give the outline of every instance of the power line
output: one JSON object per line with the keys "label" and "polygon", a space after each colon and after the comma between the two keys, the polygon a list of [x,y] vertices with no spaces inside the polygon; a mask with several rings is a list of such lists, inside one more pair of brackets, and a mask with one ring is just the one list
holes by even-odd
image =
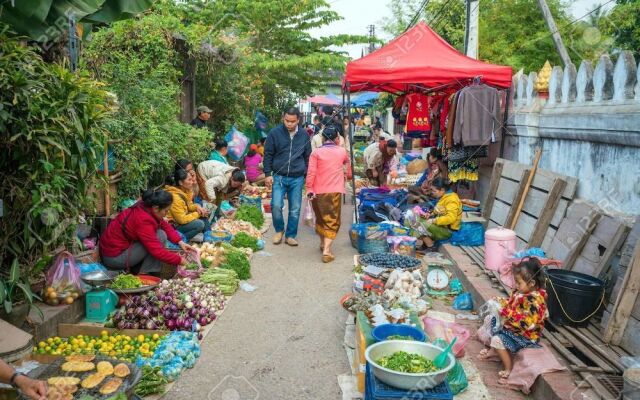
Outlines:
{"label": "power line", "polygon": [[443,3],[442,4],[438,11],[434,16],[429,23],[429,24],[432,28],[432,30],[436,31],[437,27],[444,18],[445,16],[443,13],[448,4],[453,0],[448,0]]}
{"label": "power line", "polygon": [[411,19],[409,23],[405,29],[404,32],[408,31],[417,21],[424,8],[427,6],[430,0],[424,0],[418,9],[415,15]]}

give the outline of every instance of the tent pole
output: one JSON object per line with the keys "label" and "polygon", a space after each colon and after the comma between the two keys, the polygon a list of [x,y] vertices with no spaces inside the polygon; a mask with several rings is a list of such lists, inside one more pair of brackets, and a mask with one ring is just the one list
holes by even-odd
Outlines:
{"label": "tent pole", "polygon": [[508,122],[508,113],[510,105],[509,103],[510,99],[510,96],[511,88],[506,89],[505,106],[505,110],[503,120],[503,130],[502,139],[500,147],[500,158],[504,158],[504,153],[505,141],[508,134],[507,124]]}
{"label": "tent pole", "polygon": [[[347,116],[349,120],[349,125],[348,131],[350,143],[350,153],[352,176],[351,180],[352,186],[352,204],[356,207],[356,195],[355,172],[354,149],[353,150],[354,142],[354,138],[352,129],[351,118],[351,106],[350,89],[350,85],[347,81],[346,86],[346,98]],[[355,223],[358,223],[359,218],[357,209],[355,209]]]}

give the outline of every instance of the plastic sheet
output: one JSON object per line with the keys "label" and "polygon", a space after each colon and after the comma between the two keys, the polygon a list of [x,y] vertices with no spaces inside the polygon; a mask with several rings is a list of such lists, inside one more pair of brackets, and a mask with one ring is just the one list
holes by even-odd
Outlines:
{"label": "plastic sheet", "polygon": [[470,336],[470,331],[459,324],[443,321],[428,317],[423,318],[424,326],[424,330],[430,338],[434,339],[438,338],[443,339],[448,343],[452,341],[454,337],[457,337],[457,341],[454,345],[452,350],[456,357],[460,357],[464,355],[464,347]]}
{"label": "plastic sheet", "polygon": [[463,222],[459,231],[453,231],[451,238],[449,240],[452,245],[459,246],[479,246],[484,245],[484,227],[482,223],[478,222]]}
{"label": "plastic sheet", "polygon": [[229,132],[225,135],[225,139],[228,144],[228,156],[234,161],[239,161],[244,155],[248,147],[249,141],[246,135],[240,132],[234,125]]}
{"label": "plastic sheet", "polygon": [[144,358],[139,355],[136,361],[138,367],[148,366],[153,367],[160,367],[163,375],[170,381],[177,379],[185,368],[192,368],[195,364],[201,353],[200,345],[197,336],[196,332],[189,332],[182,331],[178,332],[170,332],[158,347],[151,358]]}
{"label": "plastic sheet", "polygon": [[[457,359],[453,368],[449,372],[447,376],[447,380],[452,391],[454,395],[456,395],[465,390],[469,385],[467,377],[463,367]],[[433,344],[444,349],[448,344],[447,342],[441,339],[437,339],[433,341]]]}
{"label": "plastic sheet", "polygon": [[471,295],[468,291],[460,294],[454,299],[453,304],[453,308],[456,310],[469,311],[473,310],[473,300]]}

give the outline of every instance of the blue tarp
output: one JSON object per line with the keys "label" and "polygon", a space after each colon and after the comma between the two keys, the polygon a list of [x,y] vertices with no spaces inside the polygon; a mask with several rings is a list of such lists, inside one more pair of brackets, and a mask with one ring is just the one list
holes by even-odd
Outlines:
{"label": "blue tarp", "polygon": [[362,107],[366,106],[370,106],[373,102],[377,100],[379,96],[379,92],[365,92],[360,94],[356,97],[357,98],[351,100],[351,103],[355,106]]}

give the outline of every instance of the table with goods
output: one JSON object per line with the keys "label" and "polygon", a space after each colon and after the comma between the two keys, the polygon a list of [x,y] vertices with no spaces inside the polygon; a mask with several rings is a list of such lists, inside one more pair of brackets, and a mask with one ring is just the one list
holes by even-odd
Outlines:
{"label": "table with goods", "polygon": [[[368,399],[407,398],[436,399],[450,399],[468,386],[464,370],[455,357],[463,355],[463,347],[470,333],[455,324],[438,320],[438,313],[431,307],[436,299],[452,300],[464,290],[451,268],[451,260],[437,252],[420,254],[406,237],[412,235],[411,228],[388,222],[368,225],[354,224],[350,234],[353,246],[375,251],[354,256],[354,273],[352,291],[341,299],[341,305],[355,316],[355,348],[353,360],[359,391]],[[445,364],[434,366],[434,360],[455,338],[456,342],[452,352],[444,356]],[[362,245],[363,240],[379,240],[379,245]]]}
{"label": "table with goods", "polygon": [[135,395],[150,398],[164,393],[185,369],[194,367],[200,355],[200,343],[211,329],[212,324],[222,313],[229,300],[239,288],[241,282],[251,278],[251,256],[264,248],[262,232],[269,227],[262,209],[262,200],[270,194],[262,189],[244,193],[235,211],[214,223],[209,241],[194,245],[195,251],[183,254],[191,263],[177,269],[175,276],[168,279],[108,270],[98,263],[87,264],[77,263],[68,256],[55,264],[56,274],[66,278],[45,287],[42,294],[48,304],[53,305],[71,303],[85,295],[86,318],[77,324],[58,324],[58,336],[49,337],[35,344],[31,356],[23,362],[30,363],[29,375],[48,381],[53,397],[61,399],[125,399]]}

